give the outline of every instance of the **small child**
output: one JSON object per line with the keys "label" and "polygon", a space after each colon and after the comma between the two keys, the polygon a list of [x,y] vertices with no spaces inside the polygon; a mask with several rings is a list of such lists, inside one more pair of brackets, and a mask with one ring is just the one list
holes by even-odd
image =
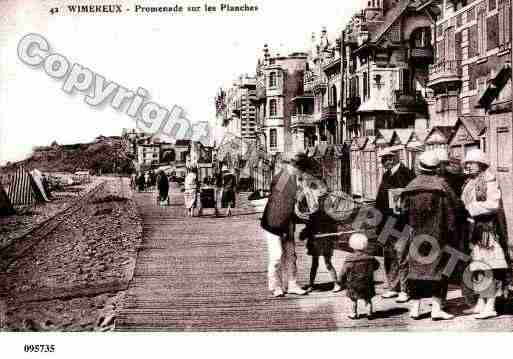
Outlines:
{"label": "small child", "polygon": [[348,317],[351,319],[358,319],[358,300],[362,298],[369,307],[368,316],[369,318],[373,316],[372,298],[376,295],[375,289],[373,272],[379,268],[379,263],[376,259],[365,252],[368,247],[368,237],[361,233],[352,234],[349,240],[349,245],[354,251],[354,253],[350,253],[346,258],[340,274],[340,282],[347,282],[347,296],[352,300],[352,312]]}

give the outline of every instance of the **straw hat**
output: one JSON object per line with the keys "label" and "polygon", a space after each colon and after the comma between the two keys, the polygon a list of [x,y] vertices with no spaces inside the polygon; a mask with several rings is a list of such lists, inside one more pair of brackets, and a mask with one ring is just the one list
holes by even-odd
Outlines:
{"label": "straw hat", "polygon": [[318,161],[311,157],[307,156],[307,154],[303,152],[297,152],[290,161],[290,164],[298,169],[299,171],[304,172],[315,177],[320,177],[322,174],[322,166]]}
{"label": "straw hat", "polygon": [[362,233],[355,233],[354,235],[353,233],[349,239],[349,246],[354,250],[361,250],[359,251],[365,250],[368,246],[368,240],[367,236]]}
{"label": "straw hat", "polygon": [[419,160],[418,167],[420,171],[431,173],[435,172],[438,167],[440,164],[440,160],[436,152],[432,150],[428,151],[426,151],[419,156]]}
{"label": "straw hat", "polygon": [[485,154],[479,149],[473,149],[469,151],[468,151],[463,162],[464,162],[464,164],[468,162],[473,162],[482,164],[488,166],[490,165],[489,161]]}

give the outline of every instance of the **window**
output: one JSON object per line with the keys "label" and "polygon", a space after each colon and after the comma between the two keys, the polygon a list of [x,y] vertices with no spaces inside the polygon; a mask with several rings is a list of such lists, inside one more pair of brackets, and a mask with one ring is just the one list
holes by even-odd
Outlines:
{"label": "window", "polygon": [[410,70],[408,69],[402,69],[400,73],[401,79],[400,77],[401,89],[404,94],[409,94],[411,89],[410,82]]}
{"label": "window", "polygon": [[277,103],[276,99],[271,99],[269,102],[269,115],[270,117],[277,116]]}
{"label": "window", "polygon": [[496,0],[489,0],[489,4],[488,9],[490,11],[494,10],[496,7]]}
{"label": "window", "polygon": [[330,107],[331,106],[336,106],[337,104],[337,91],[336,86],[332,86],[331,91]]}
{"label": "window", "polygon": [[277,146],[277,130],[275,129],[270,129],[269,136],[270,140],[269,138],[270,144],[270,148],[276,148]]}
{"label": "window", "polygon": [[269,76],[269,87],[276,87],[276,72],[271,72]]}
{"label": "window", "polygon": [[363,100],[365,101],[367,99],[368,95],[368,75],[365,71],[363,74]]}
{"label": "window", "polygon": [[503,1],[499,3],[498,16],[499,38],[499,47],[503,47],[511,43],[511,12],[510,1]]}
{"label": "window", "polygon": [[486,28],[486,20],[485,11],[481,9],[482,10],[478,12],[477,17],[477,50],[478,50],[477,54],[480,56],[485,56],[486,54],[486,35],[487,37]]}

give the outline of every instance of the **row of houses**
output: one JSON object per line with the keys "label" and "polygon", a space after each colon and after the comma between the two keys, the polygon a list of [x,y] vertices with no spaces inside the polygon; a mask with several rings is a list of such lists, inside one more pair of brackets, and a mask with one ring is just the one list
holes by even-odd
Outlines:
{"label": "row of houses", "polygon": [[[312,152],[312,148],[333,148],[326,153],[336,153],[331,164],[334,187],[369,200],[374,199],[382,169],[376,158],[376,150],[382,146],[400,146],[403,161],[413,168],[418,152],[429,148],[446,147],[453,158],[462,159],[470,148],[480,148],[487,154],[501,186],[509,226],[513,229],[513,133],[511,103],[511,57],[512,23],[511,0],[365,0],[347,24],[341,24],[342,31],[332,34],[323,27],[319,35],[312,33],[310,49],[288,55],[273,52],[266,44],[254,75],[254,92],[250,98],[256,124],[254,137],[258,146],[269,155],[280,154],[285,158],[298,151]],[[231,109],[237,106],[237,95],[229,99],[236,106],[226,105],[226,97],[218,96],[216,106],[218,117],[225,123],[237,121],[240,115]]]}

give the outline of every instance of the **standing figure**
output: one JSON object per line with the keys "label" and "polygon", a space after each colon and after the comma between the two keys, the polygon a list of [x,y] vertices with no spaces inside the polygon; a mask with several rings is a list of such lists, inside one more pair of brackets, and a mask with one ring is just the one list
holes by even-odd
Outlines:
{"label": "standing figure", "polygon": [[224,165],[222,169],[222,182],[223,186],[222,199],[222,207],[227,209],[226,216],[232,216],[231,209],[235,206],[236,198],[235,194],[236,184],[236,180],[234,174],[229,170],[227,166]]}
{"label": "standing figure", "polygon": [[485,270],[492,274],[486,288],[478,288],[479,297],[477,304],[473,309],[476,319],[485,319],[498,316],[495,307],[495,299],[503,294],[511,265],[507,242],[507,235],[503,221],[504,215],[501,203],[501,192],[495,174],[490,170],[488,161],[484,153],[479,148],[468,152],[465,158],[465,171],[470,177],[463,190],[462,199],[470,217],[468,219],[472,229],[470,233],[471,253],[472,262],[469,268],[474,277],[485,277]]}
{"label": "standing figure", "polygon": [[367,253],[368,245],[368,239],[364,234],[356,233],[349,238],[349,246],[355,251],[346,256],[340,275],[340,282],[346,284],[347,288],[347,297],[352,301],[352,312],[348,317],[351,319],[358,319],[358,300],[363,300],[368,308],[368,317],[372,318],[373,314],[372,298],[376,295],[375,290],[374,273],[379,267],[379,262],[372,256]]}
{"label": "standing figure", "polygon": [[141,172],[140,172],[137,180],[138,192],[141,192],[145,191],[145,183],[146,183],[144,174]]}
{"label": "standing figure", "polygon": [[339,284],[337,279],[337,275],[331,260],[333,256],[334,246],[332,239],[327,237],[315,238],[316,234],[333,232],[337,232],[337,224],[324,212],[324,203],[328,190],[326,183],[322,180],[308,181],[309,174],[302,174],[300,181],[301,190],[296,207],[296,213],[301,219],[303,213],[309,213],[306,226],[300,234],[300,239],[306,239],[307,254],[312,257],[309,285],[307,289],[308,292],[313,291],[319,263],[319,257],[323,257],[326,268],[333,282],[333,292],[338,292],[342,289]]}
{"label": "standing figure", "polygon": [[162,171],[159,171],[158,175],[157,176],[157,183],[159,199],[159,203],[160,203],[164,202],[169,203],[169,181],[166,174]]}
{"label": "standing figure", "polygon": [[187,211],[187,215],[190,217],[194,217],[194,209],[196,206],[198,190],[197,169],[193,167],[189,169],[188,173],[185,178],[184,185],[184,197],[185,207]]}
{"label": "standing figure", "polygon": [[[389,202],[389,190],[397,188],[405,188],[415,176],[413,172],[409,169],[400,161],[397,153],[385,148],[380,154],[381,158],[381,162],[385,170],[378,191],[376,199],[376,207],[382,215],[382,221],[377,227],[378,235],[383,230],[388,220],[395,220],[395,230],[402,231],[404,224],[404,218],[395,213]],[[407,288],[407,282],[408,266],[406,261],[407,253],[407,246],[397,245],[397,241],[406,241],[402,239],[393,239],[389,237],[383,248],[384,254],[384,267],[389,290],[382,295],[383,298],[389,298],[398,297],[396,302],[403,303],[409,300]]]}
{"label": "standing figure", "polygon": [[431,297],[432,301],[431,316],[432,320],[446,320],[455,317],[442,309],[442,299],[447,294],[448,277],[450,273],[446,272],[447,258],[444,254],[448,248],[457,248],[458,237],[454,235],[456,228],[456,213],[461,210],[459,206],[460,202],[446,181],[438,175],[440,162],[435,151],[426,151],[419,158],[418,170],[419,174],[406,188],[402,194],[403,207],[409,227],[406,234],[408,253],[407,262],[409,267],[408,276],[408,288],[411,298],[410,318],[420,319],[420,304],[422,298]]}
{"label": "standing figure", "polygon": [[145,172],[144,177],[146,190],[149,190],[151,186],[151,181],[149,173],[149,171],[147,172]]}
{"label": "standing figure", "polygon": [[273,178],[271,182],[271,192],[263,213],[261,224],[268,251],[268,287],[274,297],[282,297],[285,292],[293,294],[302,295],[307,293],[297,284],[297,275],[295,243],[295,208],[298,191],[297,177],[300,172],[312,172],[315,167],[312,162],[316,162],[309,158],[304,153],[296,155],[294,159],[288,163],[284,163],[280,171]]}
{"label": "standing figure", "polygon": [[223,177],[222,172],[218,167],[218,171],[215,175],[215,213],[216,217],[219,216],[219,211],[221,207],[222,209],[222,203],[223,183]]}

